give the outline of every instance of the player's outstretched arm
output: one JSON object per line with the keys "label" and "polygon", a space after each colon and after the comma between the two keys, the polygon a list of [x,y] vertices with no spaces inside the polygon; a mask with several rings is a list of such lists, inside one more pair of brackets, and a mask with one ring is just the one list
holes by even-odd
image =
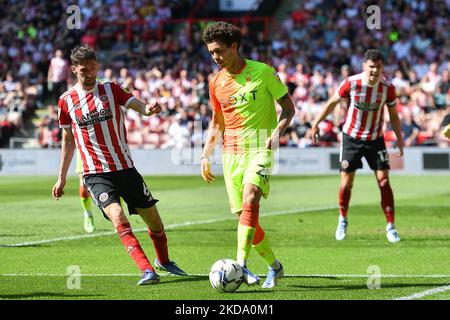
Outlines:
{"label": "player's outstretched arm", "polygon": [[319,123],[325,119],[334,109],[336,106],[340,101],[342,99],[336,91],[335,93],[326,103],[324,107],[319,115],[315,120],[312,125],[311,132],[312,139],[314,143],[317,143],[319,139],[319,131],[318,127]]}
{"label": "player's outstretched arm", "polygon": [[399,151],[396,156],[402,156],[403,154],[404,141],[403,140],[400,122],[397,111],[395,106],[391,107],[388,107],[388,109],[390,121],[392,128],[396,135],[397,141],[397,146],[399,150]]}
{"label": "player's outstretched arm", "polygon": [[127,108],[130,108],[143,115],[147,116],[151,116],[151,115],[160,113],[162,110],[161,106],[156,102],[150,103],[151,104],[146,104],[142,101],[136,98],[135,98],[131,100],[127,106]]}
{"label": "player's outstretched arm", "polygon": [[64,128],[63,131],[61,151],[60,166],[59,173],[57,181],[52,189],[52,195],[55,200],[58,200],[64,194],[63,190],[66,182],[67,173],[74,154],[75,146],[75,140],[71,128]]}
{"label": "player's outstretched arm", "polygon": [[215,178],[210,169],[210,161],[209,159],[218,141],[223,134],[225,126],[223,115],[221,111],[213,110],[212,118],[208,130],[205,145],[202,152],[201,163],[201,176],[207,183],[211,183]]}
{"label": "player's outstretched arm", "polygon": [[269,149],[275,149],[279,143],[279,139],[284,133],[289,126],[295,114],[295,107],[293,102],[289,94],[285,95],[276,101],[281,106],[282,110],[277,126],[274,132],[270,138],[266,142],[266,147]]}

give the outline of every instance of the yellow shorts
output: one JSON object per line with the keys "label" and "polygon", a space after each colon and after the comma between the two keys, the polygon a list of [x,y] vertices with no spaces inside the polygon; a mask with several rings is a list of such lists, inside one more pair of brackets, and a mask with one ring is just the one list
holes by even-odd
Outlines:
{"label": "yellow shorts", "polygon": [[267,198],[270,190],[269,180],[272,172],[273,162],[273,155],[271,150],[260,150],[256,151],[252,151],[242,154],[223,153],[223,173],[230,204],[231,212],[236,213],[242,210],[243,192],[243,188],[246,183],[250,183],[260,188],[264,198]]}

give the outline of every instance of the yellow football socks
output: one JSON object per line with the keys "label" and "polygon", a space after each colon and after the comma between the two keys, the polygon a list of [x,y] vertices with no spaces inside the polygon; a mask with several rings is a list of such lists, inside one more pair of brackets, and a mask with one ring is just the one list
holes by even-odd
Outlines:
{"label": "yellow football socks", "polygon": [[81,205],[85,213],[86,213],[90,216],[92,216],[91,211],[91,202],[92,202],[90,197],[86,198],[81,197]]}
{"label": "yellow football socks", "polygon": [[240,222],[238,225],[238,232],[237,255],[237,262],[241,265],[246,265],[246,262],[248,258],[252,245],[252,243],[256,228],[255,228],[248,226],[242,225]]}
{"label": "yellow football socks", "polygon": [[260,242],[254,245],[253,246],[258,253],[261,257],[266,263],[269,266],[275,269],[279,268],[279,264],[278,264],[275,256],[270,245],[269,239],[266,235]]}

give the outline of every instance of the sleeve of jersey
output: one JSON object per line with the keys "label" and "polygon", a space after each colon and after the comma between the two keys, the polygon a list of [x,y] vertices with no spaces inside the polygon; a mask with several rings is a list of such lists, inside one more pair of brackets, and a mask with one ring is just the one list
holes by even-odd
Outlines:
{"label": "sleeve of jersey", "polygon": [[349,98],[350,96],[350,84],[348,80],[348,79],[344,80],[343,80],[339,86],[338,91],[338,95],[342,98]]}
{"label": "sleeve of jersey", "polygon": [[388,107],[394,107],[396,104],[396,93],[395,88],[392,84],[388,87],[386,103]]}
{"label": "sleeve of jersey", "polygon": [[283,83],[279,77],[275,69],[271,67],[267,66],[265,69],[264,75],[263,75],[266,81],[266,85],[269,92],[276,101],[288,93],[288,89]]}
{"label": "sleeve of jersey", "polygon": [[58,104],[58,114],[59,126],[62,128],[70,128],[72,123],[68,110],[67,105],[64,99],[59,99]]}
{"label": "sleeve of jersey", "polygon": [[125,108],[127,108],[131,100],[135,99],[135,98],[131,93],[126,91],[116,83],[112,83],[111,86],[114,97],[117,99],[118,104],[124,107]]}
{"label": "sleeve of jersey", "polygon": [[209,88],[210,102],[214,111],[221,111],[221,106],[219,102],[216,97],[214,90],[214,85],[212,79],[209,83]]}

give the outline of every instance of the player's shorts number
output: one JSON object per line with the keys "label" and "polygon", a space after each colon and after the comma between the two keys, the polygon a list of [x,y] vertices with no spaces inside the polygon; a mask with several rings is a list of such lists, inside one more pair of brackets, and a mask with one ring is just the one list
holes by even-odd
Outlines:
{"label": "player's shorts number", "polygon": [[381,162],[388,162],[389,160],[389,156],[387,150],[385,149],[386,150],[382,150],[378,151],[378,157]]}

